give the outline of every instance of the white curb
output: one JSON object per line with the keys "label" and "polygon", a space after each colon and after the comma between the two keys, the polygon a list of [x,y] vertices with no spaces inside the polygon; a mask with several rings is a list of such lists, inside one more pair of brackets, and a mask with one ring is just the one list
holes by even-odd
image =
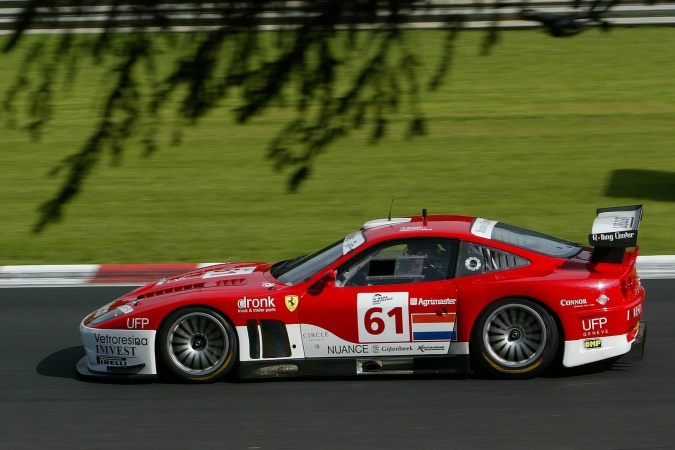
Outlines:
{"label": "white curb", "polygon": [[638,256],[637,263],[637,267],[638,273],[641,279],[670,279],[675,278],[675,255],[661,255],[659,256]]}

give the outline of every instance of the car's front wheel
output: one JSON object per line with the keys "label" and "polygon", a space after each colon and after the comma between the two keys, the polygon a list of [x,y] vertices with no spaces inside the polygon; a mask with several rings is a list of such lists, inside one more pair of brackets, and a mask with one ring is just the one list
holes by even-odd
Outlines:
{"label": "car's front wheel", "polygon": [[185,382],[203,383],[216,381],[224,376],[234,365],[237,353],[236,333],[228,321],[219,314],[207,308],[192,307],[172,312],[165,320],[158,331],[157,350],[158,362],[160,366],[160,373]]}
{"label": "car's front wheel", "polygon": [[501,378],[518,379],[533,377],[548,367],[555,358],[559,343],[559,334],[555,320],[545,309],[533,301],[517,298],[511,298],[498,301],[488,306],[477,319],[471,338],[471,348],[475,361],[490,374]]}

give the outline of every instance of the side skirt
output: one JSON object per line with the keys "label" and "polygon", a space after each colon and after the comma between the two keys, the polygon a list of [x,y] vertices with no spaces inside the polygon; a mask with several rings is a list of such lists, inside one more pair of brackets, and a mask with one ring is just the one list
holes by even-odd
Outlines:
{"label": "side skirt", "polygon": [[321,377],[365,375],[375,375],[466,374],[471,373],[469,355],[459,355],[428,357],[359,358],[340,358],[294,359],[267,361],[253,361],[239,362],[239,376],[243,379],[287,377]]}

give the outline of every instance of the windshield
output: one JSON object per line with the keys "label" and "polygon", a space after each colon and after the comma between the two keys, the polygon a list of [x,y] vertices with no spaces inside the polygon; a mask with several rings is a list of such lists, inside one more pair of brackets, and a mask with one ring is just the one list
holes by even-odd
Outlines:
{"label": "windshield", "polygon": [[509,244],[539,253],[554,257],[568,258],[577,255],[582,249],[582,245],[537,232],[514,226],[501,223],[495,223],[490,238],[497,241]]}
{"label": "windshield", "polygon": [[312,254],[279,263],[272,268],[271,274],[281,282],[292,285],[306,280],[338,259],[343,253],[343,244],[344,238]]}
{"label": "windshield", "polygon": [[293,259],[280,262],[274,265],[271,269],[271,275],[276,278],[281,282],[291,285],[306,281],[318,272],[324,269],[329,265],[337,260],[341,256],[349,253],[365,243],[366,239],[362,229],[348,235],[344,238],[314,253]]}

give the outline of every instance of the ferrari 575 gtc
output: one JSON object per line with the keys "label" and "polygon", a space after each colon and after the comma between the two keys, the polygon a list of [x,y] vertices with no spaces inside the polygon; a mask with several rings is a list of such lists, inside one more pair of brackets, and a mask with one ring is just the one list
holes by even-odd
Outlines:
{"label": "ferrari 575 gtc", "polygon": [[489,219],[447,215],[426,215],[368,221],[362,228],[312,254],[274,263],[229,263],[210,266],[148,284],[91,313],[79,325],[86,355],[78,364],[78,371],[85,376],[132,378],[161,376],[188,382],[214,382],[229,373],[244,378],[296,376],[443,373],[479,373],[510,379],[533,377],[552,365],[570,367],[617,358],[630,352],[633,359],[641,359],[646,329],[642,317],[645,293],[636,271],[638,227],[643,213],[641,205],[598,209],[589,237],[590,245],[583,245]]}

